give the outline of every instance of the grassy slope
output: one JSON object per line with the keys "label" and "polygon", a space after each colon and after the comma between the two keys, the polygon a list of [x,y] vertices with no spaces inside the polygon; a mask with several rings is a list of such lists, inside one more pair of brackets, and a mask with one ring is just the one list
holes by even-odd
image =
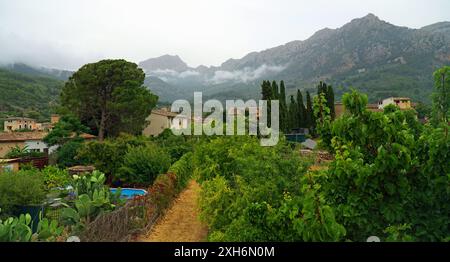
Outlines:
{"label": "grassy slope", "polygon": [[27,116],[42,119],[48,118],[51,113],[51,107],[56,105],[60,91],[63,85],[63,81],[45,77],[35,76],[12,72],[4,69],[0,69],[0,118],[8,116]]}

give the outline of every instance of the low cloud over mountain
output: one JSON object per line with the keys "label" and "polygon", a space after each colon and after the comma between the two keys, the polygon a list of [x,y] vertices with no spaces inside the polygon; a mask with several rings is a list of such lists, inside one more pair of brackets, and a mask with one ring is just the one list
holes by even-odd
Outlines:
{"label": "low cloud over mountain", "polygon": [[415,100],[428,100],[432,85],[432,72],[443,65],[450,63],[450,22],[442,22],[416,29],[397,26],[384,21],[371,13],[364,17],[354,19],[340,28],[334,29],[326,28],[317,32],[307,40],[295,41],[259,52],[253,52],[239,59],[230,59],[216,67],[199,66],[195,68],[190,67],[177,56],[164,56],[144,61],[139,65],[146,71],[147,75],[157,77],[169,83],[173,87],[169,90],[158,89],[161,100],[165,101],[192,96],[193,91],[202,91],[209,96],[219,99],[234,97],[244,97],[258,98],[260,94],[259,85],[263,79],[282,80],[286,82],[288,94],[293,94],[297,88],[312,90],[320,80],[339,87],[336,91],[338,98],[344,92],[348,91],[351,85],[369,94],[369,99],[372,101],[389,96],[410,96]]}

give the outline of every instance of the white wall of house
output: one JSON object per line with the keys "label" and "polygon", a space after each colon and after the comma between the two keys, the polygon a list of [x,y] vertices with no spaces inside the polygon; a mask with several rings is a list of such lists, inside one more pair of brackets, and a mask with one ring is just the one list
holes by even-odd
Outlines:
{"label": "white wall of house", "polygon": [[409,98],[397,98],[391,97],[383,100],[378,103],[378,108],[381,109],[385,109],[383,108],[391,104],[396,105],[402,109],[407,109],[411,108],[411,102]]}
{"label": "white wall of house", "polygon": [[49,147],[49,152],[48,153],[50,154],[56,151],[60,146],[59,145],[56,145]]}
{"label": "white wall of house", "polygon": [[55,151],[58,147],[59,146],[53,146],[49,148],[49,147],[46,143],[41,140],[29,140],[25,141],[25,146],[31,151],[45,152],[46,150],[47,149],[48,149],[48,153],[50,154]]}

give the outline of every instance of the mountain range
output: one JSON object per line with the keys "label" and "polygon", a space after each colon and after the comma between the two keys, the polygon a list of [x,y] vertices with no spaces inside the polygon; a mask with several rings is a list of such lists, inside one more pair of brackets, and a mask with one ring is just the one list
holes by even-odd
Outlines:
{"label": "mountain range", "polygon": [[[252,52],[239,59],[230,59],[218,66],[205,66],[191,67],[177,55],[165,55],[140,62],[139,65],[146,73],[145,85],[153,92],[157,94],[161,103],[170,103],[177,99],[193,99],[193,91],[202,91],[205,99],[213,98],[218,100],[233,99],[259,99],[261,80],[285,80],[288,95],[295,93],[297,89],[306,90],[315,93],[319,80],[333,85],[337,102],[343,93],[353,87],[367,94],[371,103],[390,96],[409,96],[415,101],[429,102],[433,86],[432,73],[439,67],[450,64],[450,22],[440,22],[417,29],[397,26],[381,20],[371,13],[364,17],[355,19],[337,29],[322,29],[304,41],[297,40],[259,52]],[[51,106],[57,103],[59,91],[64,82],[74,72],[16,63],[0,67],[0,116],[43,112],[42,117],[48,117]]]}
{"label": "mountain range", "polygon": [[230,59],[218,66],[190,68],[178,55],[167,55],[143,61],[139,64],[147,74],[146,84],[160,96],[160,101],[171,101],[181,98],[192,97],[194,91],[202,91],[204,96],[221,100],[237,98],[247,99],[260,97],[260,85],[262,80],[285,80],[288,94],[293,94],[297,89],[313,91],[319,81],[325,81],[334,86],[338,98],[352,87],[367,93],[371,102],[390,96],[408,96],[416,100],[428,102],[433,87],[432,74],[438,67],[450,64],[450,22],[441,22],[418,29],[396,26],[381,20],[372,13],[364,17],[352,20],[340,28],[334,29],[325,28],[317,32],[307,40],[291,42],[259,52],[252,52],[239,59]]}

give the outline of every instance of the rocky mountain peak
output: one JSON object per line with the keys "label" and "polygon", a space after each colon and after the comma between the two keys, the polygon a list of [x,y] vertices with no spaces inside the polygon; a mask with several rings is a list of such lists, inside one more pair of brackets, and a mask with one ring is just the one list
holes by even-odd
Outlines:
{"label": "rocky mountain peak", "polygon": [[147,72],[159,70],[171,70],[179,72],[181,72],[185,71],[189,69],[188,65],[177,55],[167,55],[168,54],[155,58],[151,58],[141,62],[139,65],[142,68]]}
{"label": "rocky mountain peak", "polygon": [[354,19],[350,22],[343,26],[343,28],[348,28],[352,29],[358,27],[362,27],[367,29],[375,27],[385,26],[389,25],[390,26],[394,26],[382,20],[370,12],[369,14],[363,17]]}

